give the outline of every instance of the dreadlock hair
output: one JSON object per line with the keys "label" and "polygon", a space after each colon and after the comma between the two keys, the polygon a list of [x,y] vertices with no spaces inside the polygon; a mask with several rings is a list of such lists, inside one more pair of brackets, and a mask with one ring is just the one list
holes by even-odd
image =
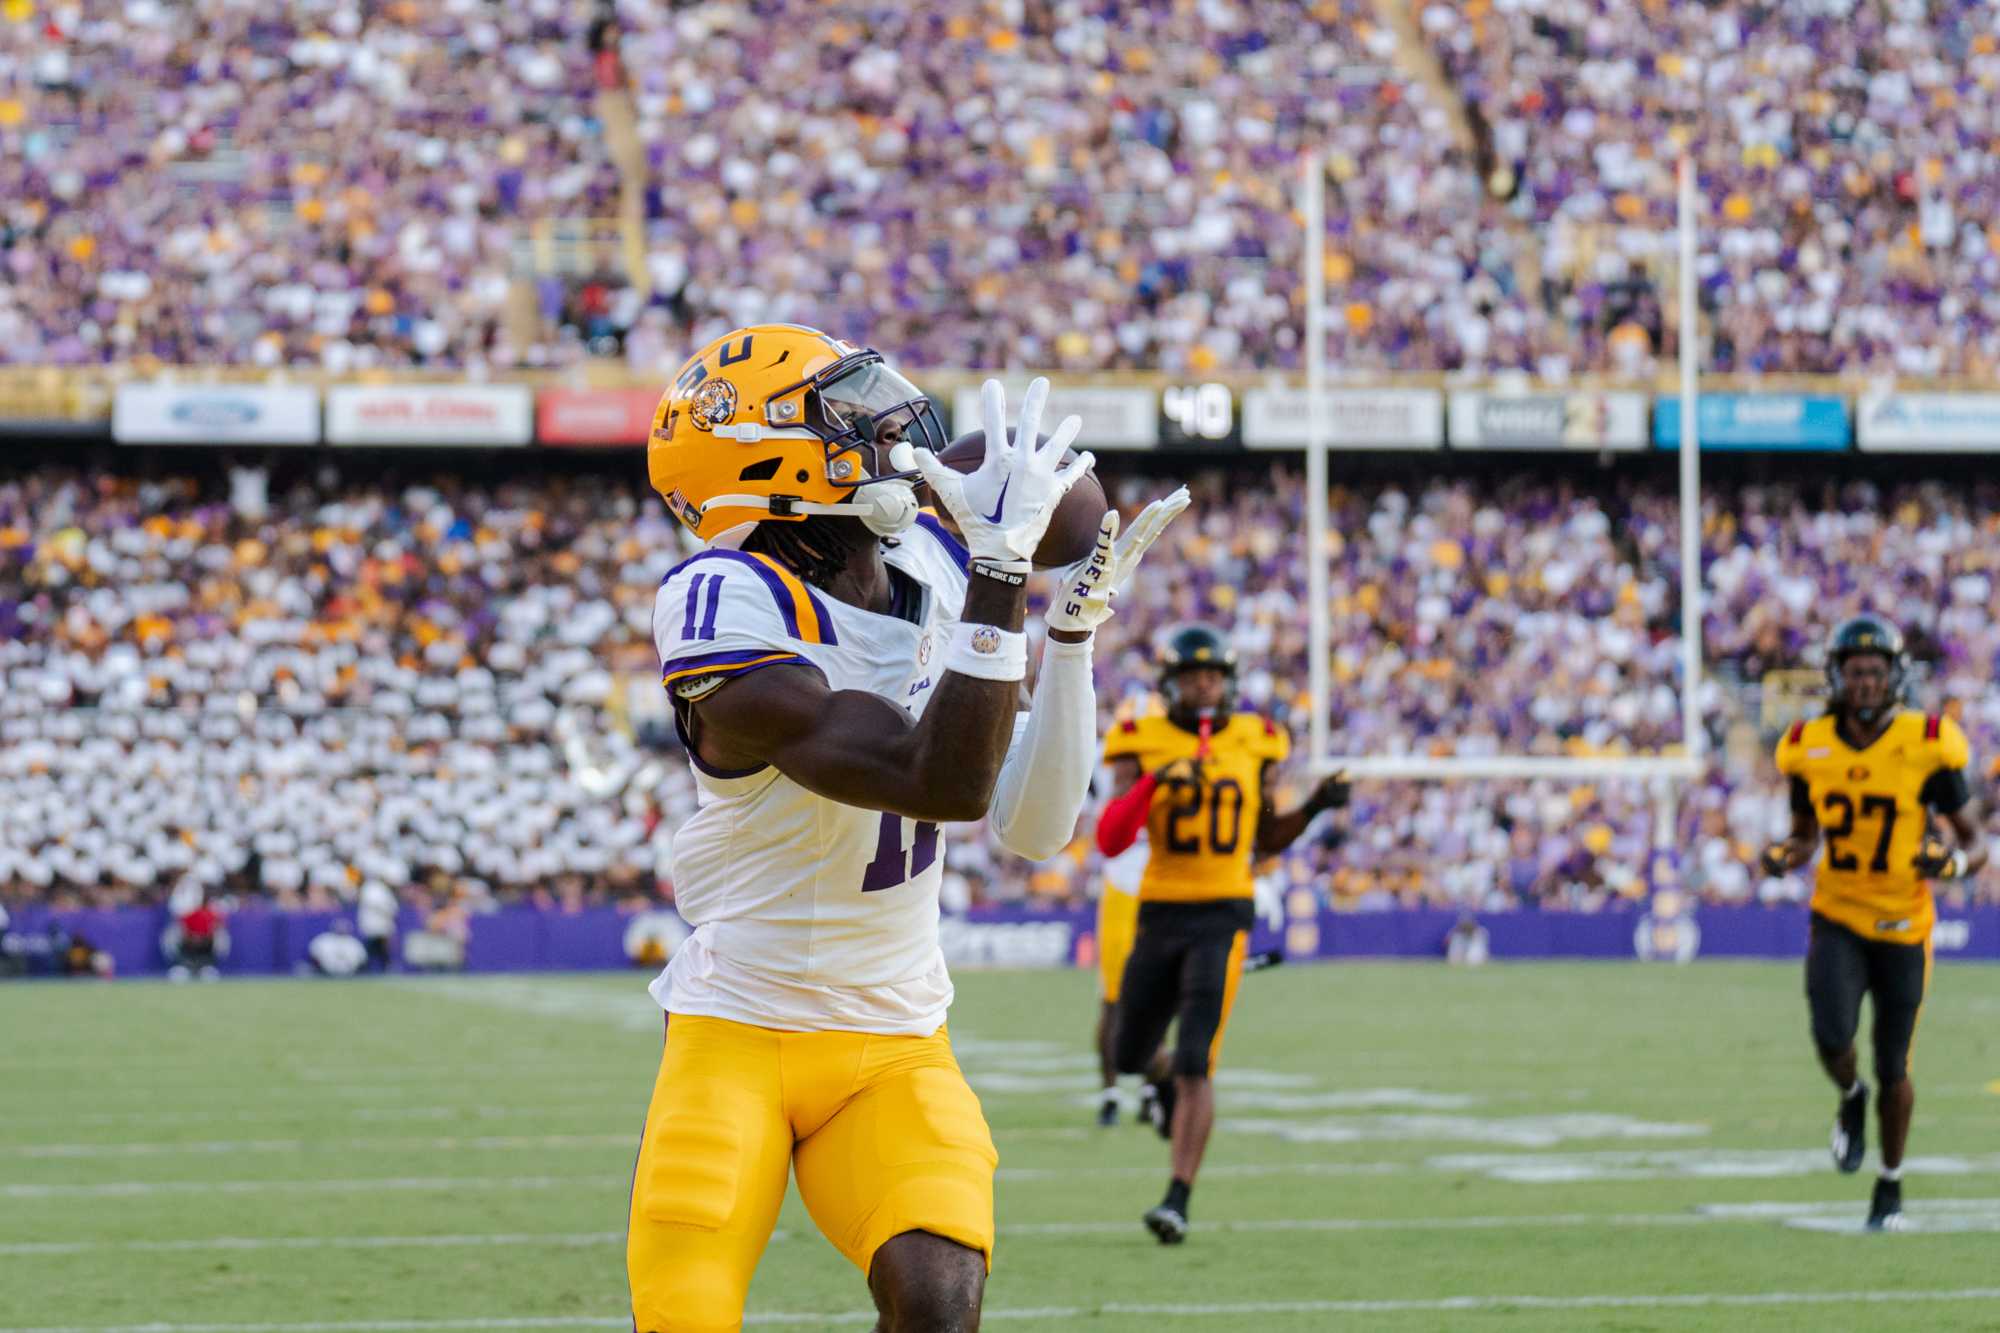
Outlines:
{"label": "dreadlock hair", "polygon": [[766,554],[788,567],[807,584],[825,590],[846,567],[849,556],[859,543],[881,541],[861,523],[850,519],[816,514],[794,522],[758,522],[742,544],[742,550]]}

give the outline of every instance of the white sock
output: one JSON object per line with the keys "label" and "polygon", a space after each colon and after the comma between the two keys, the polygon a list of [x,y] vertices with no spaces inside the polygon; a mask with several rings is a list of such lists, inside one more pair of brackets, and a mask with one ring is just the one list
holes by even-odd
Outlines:
{"label": "white sock", "polygon": [[1863,1091],[1865,1087],[1864,1083],[1858,1076],[1853,1084],[1844,1091],[1843,1098],[1851,1098],[1857,1095]]}
{"label": "white sock", "polygon": [[1883,1168],[1879,1175],[1882,1180],[1890,1182],[1900,1182],[1902,1170],[1899,1166],[1895,1168]]}
{"label": "white sock", "polygon": [[1116,1103],[1119,1099],[1119,1093],[1116,1086],[1102,1088],[1100,1096],[1100,1103]]}

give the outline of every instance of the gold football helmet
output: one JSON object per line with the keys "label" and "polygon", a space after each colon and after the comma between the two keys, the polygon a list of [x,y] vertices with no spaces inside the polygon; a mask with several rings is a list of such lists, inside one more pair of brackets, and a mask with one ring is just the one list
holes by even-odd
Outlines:
{"label": "gold football helmet", "polygon": [[873,350],[858,348],[803,325],[770,324],[738,329],[704,347],[686,363],[658,405],[648,443],[648,476],[674,515],[704,541],[745,523],[771,520],[796,521],[817,513],[858,518],[885,535],[907,528],[916,515],[913,471],[896,471],[887,464],[890,448],[901,442],[942,452],[948,443],[942,422],[927,397]]}

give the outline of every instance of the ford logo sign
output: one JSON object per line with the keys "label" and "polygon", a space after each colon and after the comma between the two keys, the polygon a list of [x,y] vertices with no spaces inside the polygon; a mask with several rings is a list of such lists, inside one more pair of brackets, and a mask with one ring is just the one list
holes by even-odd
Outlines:
{"label": "ford logo sign", "polygon": [[244,399],[215,397],[185,400],[175,404],[168,413],[175,421],[194,427],[223,430],[243,427],[255,421],[261,413],[253,402]]}

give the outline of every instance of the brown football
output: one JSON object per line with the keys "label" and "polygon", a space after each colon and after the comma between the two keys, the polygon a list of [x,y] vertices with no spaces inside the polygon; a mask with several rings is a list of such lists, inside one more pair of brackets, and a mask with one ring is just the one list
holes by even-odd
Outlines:
{"label": "brown football", "polygon": [[[1104,514],[1110,508],[1103,488],[1093,471],[1087,471],[1071,488],[1053,514],[1032,562],[1040,569],[1063,567],[1083,558],[1093,549]],[[985,433],[981,429],[955,438],[939,457],[942,461],[963,474],[977,469],[985,453]],[[922,497],[926,504],[935,504],[927,489]],[[1071,449],[1063,456],[1066,464],[1076,453]],[[951,520],[940,510],[940,517],[949,525]]]}

